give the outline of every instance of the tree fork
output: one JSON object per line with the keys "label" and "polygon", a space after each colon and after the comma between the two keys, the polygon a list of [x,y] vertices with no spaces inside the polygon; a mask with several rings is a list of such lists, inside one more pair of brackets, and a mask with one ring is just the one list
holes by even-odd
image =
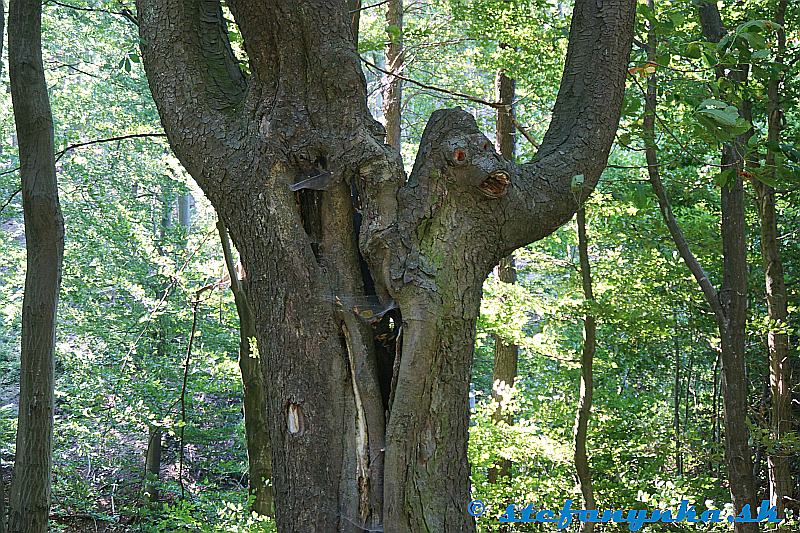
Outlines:
{"label": "tree fork", "polygon": [[[469,497],[469,466],[466,458],[469,374],[482,282],[491,267],[515,249],[547,235],[571,218],[581,200],[570,191],[574,175],[583,174],[589,191],[603,170],[619,117],[633,26],[634,1],[576,2],[565,69],[550,128],[535,162],[519,166],[503,161],[469,115],[460,109],[437,111],[430,119],[411,175],[406,181],[399,154],[383,143],[385,131],[367,112],[365,83],[353,42],[352,16],[344,2],[273,0],[257,4],[234,0],[227,2],[243,36],[252,74],[245,80],[231,53],[219,4],[212,0],[138,0],[142,55],[153,95],[174,152],[213,203],[229,230],[247,271],[264,377],[272,448],[277,525],[280,531],[357,531],[381,526],[386,531],[474,531],[475,525],[465,510]],[[397,307],[401,334],[393,340],[397,375],[387,422],[384,409],[386,383],[373,370],[380,350],[371,320],[357,302],[375,302],[378,309]]]}

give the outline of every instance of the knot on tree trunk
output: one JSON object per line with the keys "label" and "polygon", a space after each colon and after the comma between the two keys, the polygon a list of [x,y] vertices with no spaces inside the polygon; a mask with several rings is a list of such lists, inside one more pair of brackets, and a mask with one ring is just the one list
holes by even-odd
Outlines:
{"label": "knot on tree trunk", "polygon": [[473,188],[489,198],[499,198],[505,195],[511,183],[510,169],[505,159],[496,152],[493,144],[480,131],[472,115],[458,108],[439,110],[433,113],[424,131],[419,152],[412,175],[412,182],[415,177],[419,179],[442,177],[451,182],[453,187],[466,186],[466,189],[456,192],[467,192]]}

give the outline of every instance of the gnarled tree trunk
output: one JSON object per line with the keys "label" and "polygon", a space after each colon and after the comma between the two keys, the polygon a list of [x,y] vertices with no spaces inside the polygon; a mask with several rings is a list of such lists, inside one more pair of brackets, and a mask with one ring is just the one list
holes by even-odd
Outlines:
{"label": "gnarled tree trunk", "polygon": [[8,528],[10,532],[43,533],[48,529],[51,487],[53,413],[54,405],[54,356],[57,306],[60,286],[64,241],[64,225],[59,203],[54,156],[53,122],[42,60],[41,41],[41,2],[32,0],[11,0],[9,19],[9,58],[11,90],[19,147],[27,255],[26,276],[23,304],[19,410],[14,471],[10,492],[10,514]]}
{"label": "gnarled tree trunk", "polygon": [[[564,76],[550,127],[535,162],[519,166],[503,161],[469,115],[460,109],[436,111],[426,127],[413,171],[406,181],[398,152],[384,144],[385,130],[367,114],[365,81],[353,43],[349,2],[268,0],[260,3],[227,1],[243,37],[252,75],[245,80],[232,54],[219,2],[212,0],[138,0],[143,59],[154,97],[173,150],[215,206],[242,256],[264,374],[273,458],[276,519],[280,531],[355,531],[382,527],[386,531],[475,531],[474,520],[468,515],[469,467],[466,457],[469,377],[482,282],[493,265],[516,248],[550,234],[572,216],[603,170],[619,116],[634,16],[633,0],[577,0]],[[585,189],[572,192],[573,176],[585,175]]]}

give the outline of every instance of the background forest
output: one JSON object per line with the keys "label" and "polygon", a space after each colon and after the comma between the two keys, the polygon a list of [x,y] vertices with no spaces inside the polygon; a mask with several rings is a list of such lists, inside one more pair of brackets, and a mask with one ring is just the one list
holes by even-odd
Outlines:
{"label": "background forest", "polygon": [[[720,188],[735,176],[720,166],[720,145],[752,128],[746,147],[745,195],[749,306],[746,325],[747,413],[759,499],[770,499],[769,457],[785,457],[790,489],[784,502],[797,517],[800,494],[800,365],[797,324],[800,301],[800,127],[798,102],[800,59],[800,4],[783,0],[740,0],[719,4],[727,35],[717,43],[704,36],[695,1],[658,0],[640,4],[621,123],[607,169],[585,208],[586,253],[582,255],[576,222],[517,252],[485,281],[472,376],[475,397],[469,445],[473,492],[496,516],[511,502],[535,502],[539,508],[560,508],[566,498],[581,501],[574,451],[582,378],[594,384],[585,445],[597,508],[627,509],[673,507],[684,497],[702,508],[730,508],[724,449],[720,338],[713,312],[668,230],[652,184],[661,183],[686,241],[715,287],[723,282]],[[213,208],[174,156],[166,142],[141,63],[135,6],[120,0],[52,0],[43,7],[43,53],[54,119],[59,189],[66,230],[57,335],[52,530],[61,531],[270,531],[272,520],[250,512],[247,445],[243,415],[239,320]],[[437,109],[459,105],[474,115],[486,136],[496,138],[498,76],[514,80],[515,159],[528,160],[546,130],[563,66],[572,5],[548,0],[391,0],[361,9],[359,42],[373,115],[399,122],[403,160],[410,166],[428,116]],[[14,460],[25,249],[16,140],[4,46],[0,82],[0,473],[8,485]],[[762,227],[764,188],[774,192],[777,238],[786,289],[788,316],[778,320],[768,312]],[[788,425],[776,431],[770,379],[770,337],[788,337],[790,366],[794,367]],[[497,387],[496,355],[516,345],[512,388]],[[745,81],[718,76],[720,63],[748,64]],[[480,531],[498,526],[486,517],[477,520]],[[231,30],[233,49],[243,54],[240,37]],[[596,353],[587,355],[585,342],[596,342]],[[596,334],[587,334],[586,322],[596,322]],[[748,101],[750,121],[739,115]]]}

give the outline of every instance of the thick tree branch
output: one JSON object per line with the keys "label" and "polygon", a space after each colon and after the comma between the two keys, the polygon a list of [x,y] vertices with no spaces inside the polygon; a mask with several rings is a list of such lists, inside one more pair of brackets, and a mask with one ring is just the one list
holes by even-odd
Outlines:
{"label": "thick tree branch", "polygon": [[240,118],[241,104],[246,92],[246,83],[231,49],[219,0],[139,0],[137,4],[142,53],[150,87],[172,146],[177,147],[176,155],[197,180],[225,167],[223,162],[208,155],[212,153],[230,155],[240,148],[244,131]]}
{"label": "thick tree branch", "polygon": [[505,199],[504,216],[497,222],[502,240],[509,250],[539,239],[549,234],[572,217],[581,201],[592,191],[605,167],[619,119],[627,72],[628,57],[633,37],[635,2],[628,0],[597,2],[593,0],[577,0],[574,8],[565,67],[551,121],[534,161],[516,168],[510,191]]}

